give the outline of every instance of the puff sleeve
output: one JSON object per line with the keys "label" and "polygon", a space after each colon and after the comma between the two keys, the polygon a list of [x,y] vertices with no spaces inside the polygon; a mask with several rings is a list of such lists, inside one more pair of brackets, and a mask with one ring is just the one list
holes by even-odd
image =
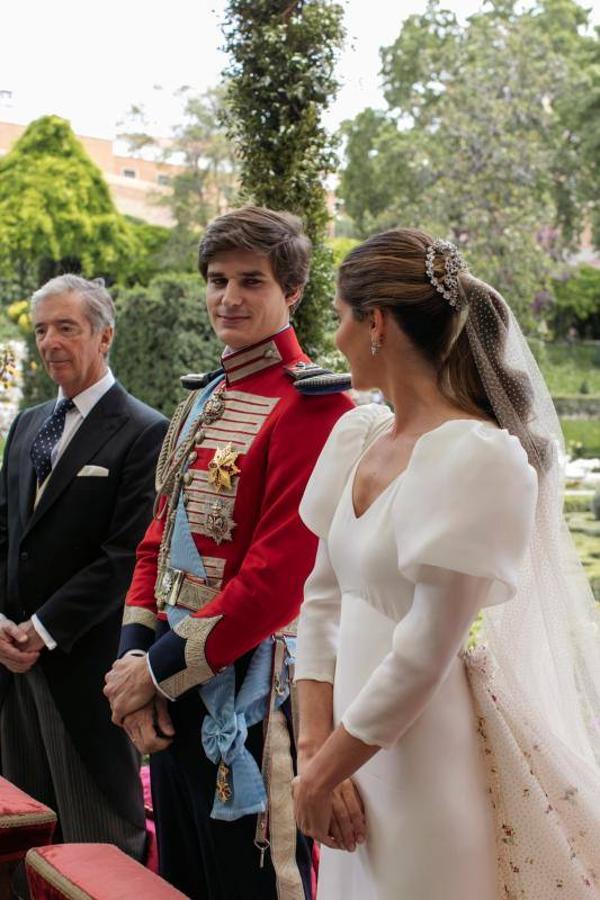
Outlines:
{"label": "puff sleeve", "polygon": [[349,733],[368,744],[391,747],[416,720],[447,675],[454,660],[463,647],[470,626],[481,607],[511,599],[516,592],[521,563],[531,535],[537,495],[537,479],[517,438],[483,423],[462,421],[450,422],[421,438],[394,500],[393,515],[400,574],[415,584],[411,610],[394,626],[392,649],[383,659],[345,713],[341,721]]}
{"label": "puff sleeve", "polygon": [[318,460],[307,486],[300,508],[300,516],[309,529],[319,536],[319,544],[314,568],[305,585],[304,598],[299,621],[295,679],[334,682],[341,597],[336,575],[330,563],[327,540],[332,520],[344,487],[359,457],[380,426],[389,421],[391,414],[385,407],[370,404],[351,410],[338,420]]}
{"label": "puff sleeve", "polygon": [[416,584],[430,567],[489,579],[491,583],[485,606],[511,599],[516,591],[520,568],[532,529],[537,498],[537,477],[519,440],[506,431],[478,421],[457,420],[451,421],[421,438],[414,450],[413,457],[397,492],[394,513],[394,525],[398,556],[398,568],[404,577]]}

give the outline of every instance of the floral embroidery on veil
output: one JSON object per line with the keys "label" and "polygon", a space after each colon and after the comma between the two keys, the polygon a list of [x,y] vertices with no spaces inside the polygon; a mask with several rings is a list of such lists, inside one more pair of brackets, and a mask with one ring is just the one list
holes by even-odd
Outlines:
{"label": "floral embroidery on veil", "polygon": [[527,709],[521,698],[506,691],[500,682],[501,676],[484,644],[464,652],[466,670],[474,701],[476,721],[494,814],[498,860],[498,897],[504,900],[580,900],[584,897],[600,897],[600,872],[596,870],[600,837],[600,788],[596,774],[587,764],[572,753],[537,720],[534,710]]}

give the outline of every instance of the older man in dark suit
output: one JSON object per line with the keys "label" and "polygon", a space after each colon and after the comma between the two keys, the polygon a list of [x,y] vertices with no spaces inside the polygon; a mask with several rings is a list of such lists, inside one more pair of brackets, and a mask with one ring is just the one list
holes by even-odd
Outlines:
{"label": "older man in dark suit", "polygon": [[135,548],[150,520],[154,495],[154,468],[167,423],[161,415],[128,394],[117,382],[106,364],[114,330],[114,306],[104,284],[65,274],[48,282],[32,298],[32,321],[41,361],[58,388],[58,399],[21,412],[13,424],[6,443],[0,488],[0,660],[5,687],[0,722],[3,775],[57,811],[63,841],[111,841],[138,859],[143,856],[145,840],[144,815],[138,775],[139,759],[125,732],[111,724],[109,706],[102,693],[103,677],[116,655],[125,593],[132,575]]}

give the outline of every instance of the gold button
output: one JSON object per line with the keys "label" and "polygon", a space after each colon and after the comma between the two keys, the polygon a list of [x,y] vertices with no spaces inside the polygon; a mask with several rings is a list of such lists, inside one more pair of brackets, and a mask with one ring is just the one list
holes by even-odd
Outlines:
{"label": "gold button", "polygon": [[195,441],[196,446],[199,446],[204,440],[206,436],[204,429],[200,429],[196,432]]}
{"label": "gold button", "polygon": [[184,474],[183,479],[184,484],[188,485],[192,483],[193,478],[192,473],[188,471]]}
{"label": "gold button", "polygon": [[197,458],[197,454],[195,451],[191,451],[188,455],[188,460],[189,464],[193,464],[196,460]]}

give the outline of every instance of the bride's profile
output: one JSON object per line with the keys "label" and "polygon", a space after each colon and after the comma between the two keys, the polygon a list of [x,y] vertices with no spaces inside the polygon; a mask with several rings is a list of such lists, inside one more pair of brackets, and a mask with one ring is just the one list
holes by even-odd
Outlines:
{"label": "bride's profile", "polygon": [[380,388],[393,410],[377,405],[359,406],[338,420],[312,474],[299,513],[320,541],[300,618],[296,672],[300,708],[299,775],[294,784],[297,824],[323,844],[318,900],[540,900],[600,897],[600,660],[595,603],[562,518],[564,446],[551,398],[514,315],[501,295],[469,272],[456,246],[413,229],[396,229],[376,235],[352,250],[340,267],[335,308],[339,323],[335,341],[348,360],[356,389]]}

